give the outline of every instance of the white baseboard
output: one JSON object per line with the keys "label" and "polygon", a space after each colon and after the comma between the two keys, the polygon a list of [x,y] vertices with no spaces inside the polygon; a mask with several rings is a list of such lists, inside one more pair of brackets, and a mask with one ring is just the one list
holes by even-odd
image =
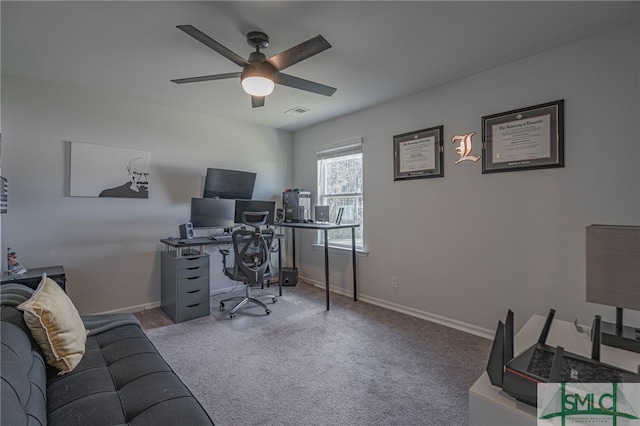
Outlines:
{"label": "white baseboard", "polygon": [[[420,310],[362,294],[358,294],[358,300],[364,302],[409,315],[442,325],[465,332],[492,340],[494,338],[495,330],[491,330],[477,326]],[[161,307],[161,301],[151,303],[138,305],[102,312],[99,314],[124,313],[132,313]],[[304,277],[299,277],[299,279],[313,285],[318,288],[325,289],[325,283]],[[330,291],[347,296],[353,297],[353,291],[346,291],[342,289],[330,288]],[[216,294],[224,293],[236,289],[233,285],[232,287],[217,290]]]}
{"label": "white baseboard", "polygon": [[162,302],[158,301],[159,302],[155,302],[144,304],[132,306],[118,309],[106,311],[98,313],[96,314],[102,314],[125,313],[133,313],[153,309],[160,308]]}
{"label": "white baseboard", "polygon": [[[459,321],[402,305],[365,295],[359,294],[357,300],[409,315],[452,328],[471,334],[493,340],[495,334],[495,330],[491,330],[471,324]],[[307,278],[300,277],[300,279],[319,288],[325,289],[325,283]],[[340,289],[330,288],[330,291],[351,297],[353,297],[353,292]]]}
{"label": "white baseboard", "polygon": [[[142,311],[147,310],[159,308],[161,307],[161,301],[160,301],[137,305],[96,313],[97,314],[129,313],[133,313]],[[222,294],[230,293],[236,291],[244,289],[244,284],[240,283],[237,285],[233,285],[222,289],[218,289],[214,292],[210,292],[210,296],[218,296]]]}

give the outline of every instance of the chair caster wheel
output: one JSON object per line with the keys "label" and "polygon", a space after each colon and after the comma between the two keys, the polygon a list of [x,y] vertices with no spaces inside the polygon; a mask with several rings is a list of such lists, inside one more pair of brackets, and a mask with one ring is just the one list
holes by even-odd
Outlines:
{"label": "chair caster wheel", "polygon": [[272,312],[271,311],[270,309],[265,309],[266,314],[268,315]]}
{"label": "chair caster wheel", "polygon": [[278,299],[274,297],[273,299],[272,297],[272,302],[275,303],[279,300]]}
{"label": "chair caster wheel", "polygon": [[225,306],[224,303],[221,302],[220,305],[220,310],[224,310]]}
{"label": "chair caster wheel", "polygon": [[230,313],[230,319],[234,319],[236,316],[236,314],[234,313]]}

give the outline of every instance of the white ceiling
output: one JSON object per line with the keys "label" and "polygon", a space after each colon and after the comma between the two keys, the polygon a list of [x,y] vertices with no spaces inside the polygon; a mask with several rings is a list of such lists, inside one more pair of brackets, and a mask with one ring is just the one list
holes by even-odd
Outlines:
{"label": "white ceiling", "polygon": [[[256,2],[184,1],[123,1],[19,2],[1,1],[1,65],[3,74],[56,83],[71,84],[109,91],[155,103],[291,131],[441,84],[636,22],[640,16],[640,1],[497,2],[375,1],[260,1]],[[263,52],[269,57],[321,33],[334,47],[287,69],[285,73],[339,88],[331,98],[281,86],[267,97],[265,107],[252,109],[249,96],[243,92],[238,79],[175,85],[170,79],[240,71],[239,67],[176,28],[180,24],[191,24],[244,58],[253,50],[246,42],[246,32],[257,30],[268,33],[272,44]],[[311,111],[296,117],[284,112],[296,107],[306,107]]]}

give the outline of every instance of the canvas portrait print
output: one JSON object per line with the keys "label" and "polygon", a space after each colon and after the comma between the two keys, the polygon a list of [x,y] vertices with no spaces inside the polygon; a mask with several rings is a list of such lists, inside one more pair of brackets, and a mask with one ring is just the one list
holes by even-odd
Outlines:
{"label": "canvas portrait print", "polygon": [[150,157],[150,152],[141,150],[77,142],[71,142],[70,196],[95,197],[148,198]]}

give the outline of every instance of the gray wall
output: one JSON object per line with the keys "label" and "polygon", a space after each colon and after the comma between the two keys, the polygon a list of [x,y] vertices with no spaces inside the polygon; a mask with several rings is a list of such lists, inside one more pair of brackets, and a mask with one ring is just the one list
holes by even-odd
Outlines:
{"label": "gray wall", "polygon": [[[82,314],[119,310],[136,310],[160,305],[160,238],[178,235],[178,225],[189,220],[190,198],[201,196],[206,167],[221,167],[258,172],[254,198],[280,200],[282,189],[291,185],[291,133],[270,129],[112,96],[108,93],[70,87],[56,86],[2,76],[2,173],[9,180],[10,194],[9,212],[2,219],[2,248],[9,246],[17,251],[19,260],[26,268],[62,264],[67,272],[69,294]],[[70,141],[134,148],[151,151],[149,199],[113,199],[69,197]],[[208,250],[211,254],[212,293],[232,284],[220,274],[221,260],[216,250]]]}
{"label": "gray wall", "polygon": [[[592,223],[636,224],[640,223],[639,34],[637,25],[545,53],[322,124],[293,134],[116,97],[107,93],[33,82],[2,76],[2,174],[10,180],[10,212],[2,217],[2,248],[14,247],[25,267],[64,264],[69,276],[69,293],[82,313],[150,307],[159,303],[159,238],[177,234],[177,226],[188,219],[190,197],[200,195],[205,167],[218,166],[258,171],[255,197],[279,199],[282,187],[315,187],[315,153],[320,147],[362,136],[365,160],[366,246],[369,255],[360,258],[361,299],[476,332],[488,334],[511,307],[519,325],[532,314],[545,314],[553,306],[559,318],[589,323],[596,312],[612,321],[614,309],[585,303],[584,227]],[[476,131],[474,154],[480,155],[481,116],[565,98],[566,106],[566,168],[482,175],[480,163],[452,164],[457,158],[451,140],[454,134]],[[151,191],[149,200],[77,198],[68,196],[69,140],[151,150]],[[445,129],[445,178],[393,182],[392,135],[442,124]],[[312,233],[300,233],[298,265],[302,276],[319,285],[323,280],[322,252],[311,246]],[[351,291],[350,256],[331,252],[332,282],[336,291]],[[219,256],[213,252],[213,292],[229,285],[218,277]],[[390,276],[398,276],[399,289],[391,289]],[[637,313],[629,314],[630,321],[640,323]]]}
{"label": "gray wall", "polygon": [[[512,63],[370,109],[337,119],[294,133],[294,186],[315,189],[315,153],[320,147],[358,137],[364,139],[365,243],[369,256],[359,258],[360,298],[481,334],[490,333],[509,308],[514,309],[518,326],[534,314],[546,315],[550,308],[556,308],[558,318],[590,324],[596,311],[613,322],[615,309],[585,303],[585,226],[595,223],[640,224],[639,133],[639,26],[632,26]],[[453,164],[457,157],[451,140],[454,135],[475,131],[473,155],[481,155],[482,116],[561,99],[565,99],[566,167],[482,175],[480,162]],[[445,178],[393,182],[393,135],[444,124]],[[322,253],[310,245],[313,234],[300,235],[306,242],[300,245],[301,275],[319,285],[323,282]],[[350,292],[349,256],[332,252],[332,283],[337,291]],[[398,289],[390,288],[391,276],[398,276]]]}

